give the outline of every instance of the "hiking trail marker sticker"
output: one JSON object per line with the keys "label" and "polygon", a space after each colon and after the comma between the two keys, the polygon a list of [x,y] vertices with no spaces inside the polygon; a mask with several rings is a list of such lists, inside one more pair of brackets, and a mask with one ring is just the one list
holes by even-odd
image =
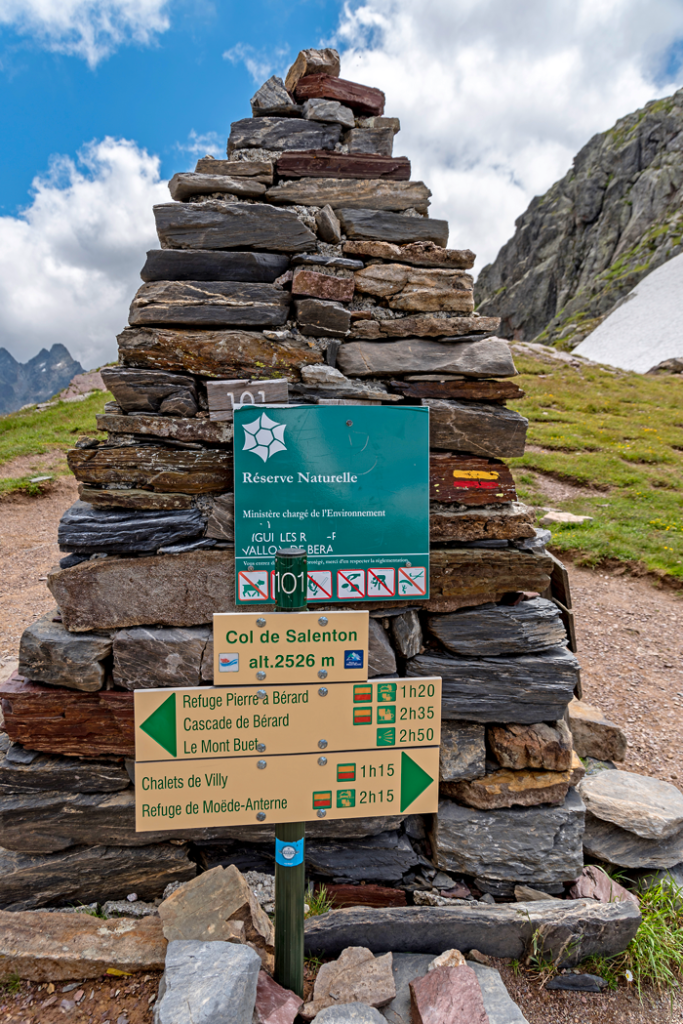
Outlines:
{"label": "hiking trail marker sticker", "polygon": [[284,407],[234,407],[235,536],[236,598],[238,605],[274,603],[272,576],[277,550],[295,545],[307,551],[308,602],[412,600],[429,597],[429,411],[428,407],[308,406]]}

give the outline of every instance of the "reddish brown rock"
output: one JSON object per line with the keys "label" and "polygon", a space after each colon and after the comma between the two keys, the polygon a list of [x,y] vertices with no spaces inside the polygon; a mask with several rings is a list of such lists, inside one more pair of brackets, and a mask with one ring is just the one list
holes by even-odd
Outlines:
{"label": "reddish brown rock", "polygon": [[595,758],[599,760],[624,761],[627,747],[627,737],[619,725],[607,719],[602,709],[579,700],[573,700],[568,707],[569,724],[575,748],[579,756]]}
{"label": "reddish brown rock", "polygon": [[25,981],[56,982],[71,979],[96,979],[110,971],[126,974],[163,970],[167,946],[159,917],[152,916],[139,920],[124,917],[106,920],[83,913],[21,912],[0,911],[0,981],[19,976]]}
{"label": "reddish brown rock", "polygon": [[580,877],[570,890],[569,895],[574,899],[589,898],[603,903],[626,902],[631,902],[639,907],[639,900],[637,895],[631,892],[614,880],[604,871],[596,865],[586,865],[583,870]]}
{"label": "reddish brown rock", "polygon": [[399,906],[407,906],[405,890],[374,884],[359,885],[345,884],[330,884],[325,886],[327,895],[334,909],[345,907],[358,906],[378,907]]}
{"label": "reddish brown rock", "polygon": [[368,179],[399,181],[409,181],[411,172],[411,165],[408,158],[356,153],[343,154],[322,150],[310,150],[305,152],[297,151],[284,152],[277,162],[277,171],[280,178],[297,178],[310,177]]}
{"label": "reddish brown rock", "polygon": [[474,971],[468,966],[439,967],[410,983],[412,1009],[414,1024],[485,1024],[489,1024],[489,1018],[485,1009],[480,986]]}
{"label": "reddish brown rock", "polygon": [[304,296],[336,301],[350,302],[354,293],[354,278],[343,278],[321,273],[302,267],[295,269],[292,282],[292,296]]}
{"label": "reddish brown rock", "polygon": [[385,95],[381,90],[352,82],[325,74],[308,74],[297,82],[294,94],[298,102],[303,103],[306,99],[319,98],[336,100],[353,109],[356,114],[375,115],[380,115],[384,114]]}
{"label": "reddish brown rock", "polygon": [[444,377],[439,380],[436,375],[427,375],[423,378],[408,378],[403,381],[392,381],[390,385],[393,390],[398,391],[406,397],[453,399],[476,401],[490,401],[501,402],[524,397],[524,391],[510,380],[468,380]]}
{"label": "reddish brown rock", "polygon": [[289,69],[285,79],[285,86],[288,92],[293,92],[300,80],[304,77],[317,74],[335,77],[339,77],[340,67],[340,60],[338,51],[332,48],[319,49],[309,48],[299,52],[296,59]]}
{"label": "reddish brown rock", "polygon": [[499,328],[498,318],[465,315],[454,316],[444,319],[426,313],[418,315],[385,320],[374,320],[369,317],[365,317],[365,323],[355,324],[353,337],[370,339],[412,337],[429,338],[453,338],[473,335],[477,337],[490,335]]}
{"label": "reddish brown rock", "polygon": [[30,682],[15,674],[0,687],[0,699],[4,721],[4,728],[12,741],[20,743],[29,750],[74,756],[94,757],[106,754],[133,758],[134,754],[134,726],[133,693],[113,690],[87,693]]}
{"label": "reddish brown rock", "polygon": [[274,981],[263,969],[259,974],[257,985],[255,1011],[254,1013],[256,1024],[293,1024],[302,1004],[302,999],[293,992],[283,988]]}
{"label": "reddish brown rock", "polygon": [[[469,269],[473,267],[476,257],[472,251],[448,249],[428,240],[399,245],[384,241],[346,241],[343,247],[344,253],[354,256],[367,256],[392,261],[396,260],[417,266]],[[500,318],[480,318],[484,320],[495,320],[496,324],[492,329],[497,330],[500,324]]]}
{"label": "reddish brown rock", "polygon": [[529,770],[515,771],[503,769],[491,773],[481,778],[453,783],[440,783],[440,795],[454,798],[458,803],[481,810],[489,810],[501,808],[538,806],[542,804],[560,805],[564,803],[571,781],[571,771],[560,772],[538,771]]}
{"label": "reddish brown rock", "polygon": [[517,495],[514,481],[508,467],[500,460],[435,453],[431,452],[429,468],[430,478],[430,500],[442,503],[458,503],[462,505],[479,505],[502,504],[516,501]]}
{"label": "reddish brown rock", "polygon": [[566,771],[572,768],[572,737],[564,720],[559,720],[552,725],[545,723],[529,725],[513,724],[489,726],[487,730],[487,741],[495,758],[502,767],[515,770],[528,769],[544,769],[550,771]]}

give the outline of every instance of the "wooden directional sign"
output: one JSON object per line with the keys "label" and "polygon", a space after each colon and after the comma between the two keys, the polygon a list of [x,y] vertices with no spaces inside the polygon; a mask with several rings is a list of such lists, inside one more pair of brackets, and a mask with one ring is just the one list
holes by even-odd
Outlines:
{"label": "wooden directional sign", "polygon": [[383,749],[404,746],[427,746],[440,743],[441,678],[375,679],[361,683],[333,683],[328,686],[304,685],[220,688],[212,687],[134,691],[136,761],[180,760],[217,757],[246,758],[255,754],[280,755],[293,753]]}
{"label": "wooden directional sign", "polygon": [[[369,612],[359,611],[300,612],[293,613],[268,611],[260,615],[249,612],[214,614],[214,686],[252,685],[258,682],[272,683],[354,681],[367,680]],[[264,572],[259,575],[267,580],[268,574]]]}
{"label": "wooden directional sign", "polygon": [[364,752],[342,752],[328,755],[308,754],[137,763],[136,768],[136,828],[137,832],[312,820],[317,818],[344,819],[390,814],[436,812],[438,807],[439,746]]}

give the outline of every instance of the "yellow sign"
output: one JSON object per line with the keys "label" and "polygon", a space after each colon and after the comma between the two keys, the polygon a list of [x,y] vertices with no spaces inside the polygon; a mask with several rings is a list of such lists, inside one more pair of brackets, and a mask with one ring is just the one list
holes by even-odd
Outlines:
{"label": "yellow sign", "polygon": [[223,613],[214,615],[213,631],[214,643],[214,686],[252,685],[263,682],[280,684],[285,683],[355,681],[368,679],[368,611],[284,612],[267,611],[262,614],[242,613]]}
{"label": "yellow sign", "polygon": [[138,832],[238,825],[327,819],[345,819],[406,813],[432,813],[438,810],[439,746],[366,752],[349,751],[332,754],[305,754],[171,762],[149,762],[136,764],[136,828]]}
{"label": "yellow sign", "polygon": [[258,754],[279,755],[297,753],[436,745],[440,742],[441,684],[440,677],[414,677],[402,679],[373,679],[364,683],[301,684],[198,688],[138,690],[134,694],[136,758],[137,762],[207,758],[244,758]]}

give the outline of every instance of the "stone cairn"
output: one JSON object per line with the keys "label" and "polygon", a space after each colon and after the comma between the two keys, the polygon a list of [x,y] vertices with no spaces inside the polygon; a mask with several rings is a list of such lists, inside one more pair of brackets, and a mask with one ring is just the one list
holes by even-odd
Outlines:
{"label": "stone cairn", "polygon": [[230,407],[221,405],[214,381],[250,382],[275,402],[430,406],[431,596],[428,602],[369,604],[371,619],[370,675],[443,676],[441,802],[438,815],[309,822],[306,865],[312,878],[332,883],[386,883],[393,902],[448,903],[439,893],[465,879],[485,895],[511,898],[517,884],[558,895],[583,869],[584,806],[574,787],[582,773],[564,717],[579,682],[579,666],[567,637],[572,618],[561,566],[543,549],[548,533],[534,529],[532,511],[517,501],[513,479],[502,459],[523,454],[527,421],[504,403],[521,395],[508,343],[494,336],[500,320],[474,313],[471,251],[447,248],[448,223],[428,217],[430,190],[410,177],[410,160],[392,155],[399,119],[385,116],[381,90],[342,80],[336,50],[300,52],[285,81],[273,76],[251,99],[253,116],[232,124],[225,160],[204,157],[193,172],[175,174],[169,185],[172,201],[153,208],[161,247],[149,252],[119,345],[119,363],[101,372],[114,398],[97,421],[105,439],[82,438],[67,456],[81,495],[60,521],[58,539],[65,556],[47,579],[57,607],[24,631],[18,672],[1,689],[5,733],[0,744],[0,907],[17,909],[137,895],[157,899],[168,884],[220,863],[273,873],[273,828],[260,825],[135,834],[133,692],[136,688],[211,685],[213,672],[212,613],[234,610],[233,422]]}

